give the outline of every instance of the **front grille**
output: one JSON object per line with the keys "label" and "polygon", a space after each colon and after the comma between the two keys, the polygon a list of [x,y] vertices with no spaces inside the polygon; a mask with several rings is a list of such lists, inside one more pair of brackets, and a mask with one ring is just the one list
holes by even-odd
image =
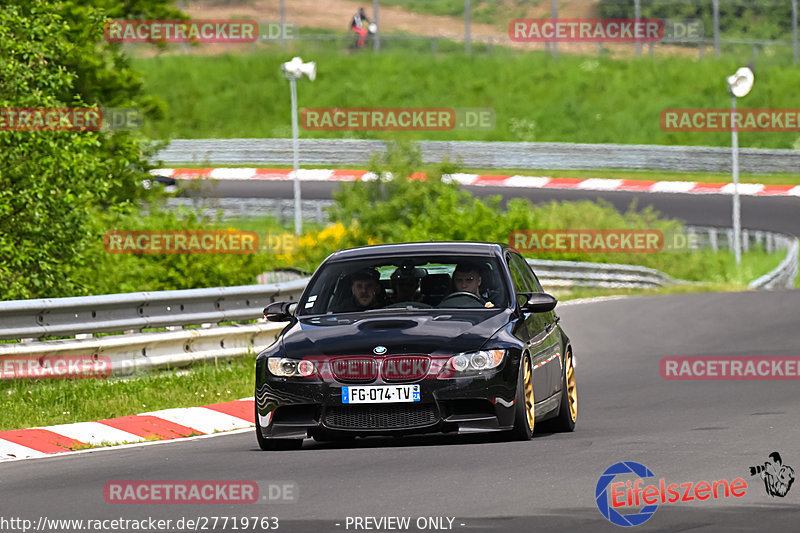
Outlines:
{"label": "front grille", "polygon": [[439,418],[435,405],[387,405],[385,406],[360,406],[332,407],[328,408],[325,417],[325,423],[329,428],[350,429],[400,429],[427,426],[435,424]]}
{"label": "front grille", "polygon": [[336,358],[331,361],[331,371],[335,379],[341,382],[369,382],[377,379],[378,367],[377,363],[374,359],[366,357],[349,357],[345,358]]}
{"label": "front grille", "polygon": [[418,380],[427,375],[430,364],[430,359],[426,356],[397,356],[384,358],[381,369],[383,379],[387,381],[409,381]]}

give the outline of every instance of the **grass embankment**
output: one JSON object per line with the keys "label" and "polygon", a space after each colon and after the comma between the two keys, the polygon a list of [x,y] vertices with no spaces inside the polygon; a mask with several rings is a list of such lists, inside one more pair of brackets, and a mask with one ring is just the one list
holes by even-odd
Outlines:
{"label": "grass embankment", "polygon": [[[317,80],[298,83],[299,107],[408,107],[493,108],[496,117],[495,128],[481,131],[394,132],[390,138],[444,140],[528,141],[730,146],[730,133],[663,132],[659,120],[661,111],[670,108],[726,108],[731,104],[723,82],[739,66],[739,58],[707,59],[647,57],[627,61],[563,55],[556,60],[541,52],[520,53],[503,50],[483,56],[412,54],[403,51],[346,55],[334,50],[315,50],[300,43],[292,53],[269,48],[249,55],[197,56],[170,56],[134,60],[133,65],[143,73],[145,90],[161,96],[168,106],[164,118],[145,124],[145,133],[155,138],[254,138],[291,137],[288,85],[278,67],[292,54],[302,54],[305,60],[317,61]],[[780,60],[760,59],[755,89],[738,103],[741,108],[794,108],[794,88],[800,84],[800,70],[786,67]],[[797,132],[742,132],[738,141],[742,147],[791,148],[800,136]],[[303,138],[389,138],[385,132],[328,132],[300,131]]]}
{"label": "grass embankment", "polygon": [[148,373],[134,379],[32,380],[0,380],[0,409],[3,413],[0,430],[7,430],[118,417],[176,407],[192,407],[235,400],[253,395],[255,358],[251,356],[234,360],[196,366],[186,369]]}

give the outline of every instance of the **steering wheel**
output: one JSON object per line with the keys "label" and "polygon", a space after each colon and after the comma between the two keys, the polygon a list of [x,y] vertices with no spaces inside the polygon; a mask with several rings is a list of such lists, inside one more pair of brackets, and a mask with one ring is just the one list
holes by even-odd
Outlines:
{"label": "steering wheel", "polygon": [[465,291],[458,291],[460,292],[455,292],[448,295],[444,297],[441,301],[438,306],[440,307],[443,303],[449,299],[452,299],[461,296],[467,296],[472,298],[478,301],[483,306],[483,299],[479,296],[473,293]]}

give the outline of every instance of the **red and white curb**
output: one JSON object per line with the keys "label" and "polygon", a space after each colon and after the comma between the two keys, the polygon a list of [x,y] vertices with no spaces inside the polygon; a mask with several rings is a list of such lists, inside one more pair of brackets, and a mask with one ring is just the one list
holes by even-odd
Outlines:
{"label": "red and white curb", "polygon": [[[710,194],[733,194],[733,183],[707,183],[688,181],[654,181],[590,178],[586,179],[574,178],[557,178],[515,175],[498,175],[457,173],[449,177],[463,185],[521,188],[562,189],[604,191],[627,191],[655,193]],[[166,168],[150,170],[152,175],[184,180],[193,179],[241,180],[287,180],[292,178],[292,169],[248,168]],[[375,175],[364,170],[328,169],[300,169],[298,173],[300,181],[350,181],[375,179]],[[739,183],[739,194],[749,196],[800,196],[800,185],[769,185],[746,183]],[[414,173],[411,179],[425,179],[425,173]]]}
{"label": "red and white curb", "polygon": [[75,447],[90,446],[108,446],[125,443],[137,443],[152,440],[165,440],[230,431],[254,426],[254,398],[238,400],[199,407],[175,408],[92,422],[83,422],[0,432],[0,460],[31,458],[72,451]]}

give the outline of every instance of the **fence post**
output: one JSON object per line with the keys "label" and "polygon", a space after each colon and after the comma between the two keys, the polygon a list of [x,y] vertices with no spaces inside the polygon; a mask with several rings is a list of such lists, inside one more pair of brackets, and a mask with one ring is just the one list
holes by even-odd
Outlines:
{"label": "fence post", "polygon": [[[558,0],[551,0],[551,14],[553,19],[558,19],[558,9],[557,4]],[[552,41],[552,52],[553,58],[557,58],[558,52],[557,41]]]}
{"label": "fence post", "polygon": [[798,63],[798,0],[791,0],[792,4],[792,22],[793,44],[793,62],[796,66]]}
{"label": "fence post", "polygon": [[471,40],[470,17],[470,0],[464,0],[464,5],[465,37],[465,53],[469,55],[471,52]]}
{"label": "fence post", "polygon": [[380,26],[378,21],[379,17],[379,5],[378,0],[373,0],[373,9],[374,23],[376,24],[377,28],[373,41],[373,46],[374,52],[378,52],[380,49]]}
{"label": "fence post", "polygon": [[[637,23],[641,16],[641,0],[634,0],[634,15],[635,23]],[[637,38],[635,45],[635,56],[640,58],[642,48],[641,43]]]}
{"label": "fence post", "polygon": [[720,41],[719,18],[719,0],[712,0],[713,14],[713,20],[714,42],[715,55],[718,59],[720,56]]}
{"label": "fence post", "polygon": [[286,33],[285,18],[285,0],[280,0],[280,20],[281,42],[281,48],[285,50],[286,44],[285,35]]}

